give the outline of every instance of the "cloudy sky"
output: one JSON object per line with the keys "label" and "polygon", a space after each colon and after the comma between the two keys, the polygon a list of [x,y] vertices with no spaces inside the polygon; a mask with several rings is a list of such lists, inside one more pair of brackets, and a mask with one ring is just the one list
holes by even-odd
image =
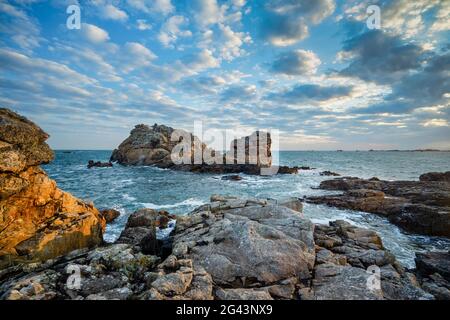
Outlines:
{"label": "cloudy sky", "polygon": [[[54,149],[112,149],[126,137],[136,123],[159,123],[190,130],[195,120],[202,120],[204,127],[216,130],[227,129],[248,133],[256,129],[280,129],[282,149],[299,150],[450,148],[450,0],[351,1],[323,0],[102,0],[0,0],[0,105],[17,111],[35,121],[51,135],[49,142]],[[68,29],[66,9],[72,3],[81,7],[81,29]],[[368,29],[366,7],[376,4],[381,9],[381,29]]]}

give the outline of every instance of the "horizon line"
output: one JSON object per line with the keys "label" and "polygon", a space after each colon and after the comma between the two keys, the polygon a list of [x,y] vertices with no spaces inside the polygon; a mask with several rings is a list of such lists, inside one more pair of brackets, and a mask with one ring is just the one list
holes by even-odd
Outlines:
{"label": "horizon line", "polygon": [[[436,149],[326,149],[322,150],[308,149],[295,150],[289,149],[282,149],[280,150],[272,150],[272,152],[276,151],[281,152],[450,152],[450,150]],[[52,148],[53,151],[112,151],[117,148],[111,149],[70,149]]]}

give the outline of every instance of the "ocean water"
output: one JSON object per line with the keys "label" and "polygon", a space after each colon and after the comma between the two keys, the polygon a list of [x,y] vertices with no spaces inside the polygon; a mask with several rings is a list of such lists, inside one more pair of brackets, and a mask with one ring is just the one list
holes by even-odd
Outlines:
{"label": "ocean water", "polygon": [[[43,167],[52,179],[57,181],[59,187],[86,201],[93,201],[97,208],[114,208],[121,212],[121,216],[106,228],[105,240],[111,242],[117,239],[125,225],[128,217],[135,210],[143,207],[166,210],[172,213],[182,215],[207,202],[211,194],[220,194],[272,198],[276,199],[291,196],[299,197],[326,194],[331,192],[315,189],[322,180],[334,178],[319,176],[320,172],[326,170],[337,172],[344,176],[356,176],[364,178],[376,177],[388,180],[417,180],[420,174],[432,171],[450,171],[450,152],[364,152],[286,151],[280,152],[280,164],[292,166],[309,166],[316,169],[301,172],[297,175],[256,176],[242,175],[243,181],[221,181],[221,175],[189,173],[151,167],[127,167],[116,165],[111,168],[98,168],[86,169],[87,160],[108,161],[111,151],[56,151],[56,156],[53,162]],[[327,223],[332,220],[343,219],[356,225],[377,231],[383,239],[385,247],[392,251],[406,267],[414,267],[414,255],[416,251],[435,250],[449,250],[450,240],[443,238],[414,235],[402,231],[382,217],[372,214],[347,210],[342,210],[321,205],[305,204],[303,213],[315,223]]]}

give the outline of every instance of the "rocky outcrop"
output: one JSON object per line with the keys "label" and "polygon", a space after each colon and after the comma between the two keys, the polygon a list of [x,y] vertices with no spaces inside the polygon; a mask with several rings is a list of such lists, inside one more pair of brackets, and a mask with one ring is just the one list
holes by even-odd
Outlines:
{"label": "rocky outcrop", "polygon": [[166,211],[162,210],[158,211],[147,208],[140,209],[131,214],[124,229],[116,242],[117,243],[126,243],[132,245],[137,248],[143,253],[157,255],[161,257],[166,257],[170,254],[171,248],[171,243],[170,239],[158,239],[157,234],[157,229],[162,230],[169,227],[169,222],[175,219],[175,216],[170,214]]}
{"label": "rocky outcrop", "polygon": [[239,175],[226,175],[221,178],[221,180],[234,181],[238,181],[242,180],[242,177]]}
{"label": "rocky outcrop", "polygon": [[450,171],[449,171],[442,173],[438,172],[434,172],[426,173],[420,176],[419,179],[421,181],[441,181],[450,182]]}
{"label": "rocky outcrop", "polygon": [[323,225],[316,225],[314,236],[316,247],[316,260],[314,270],[314,277],[309,288],[305,288],[299,292],[303,299],[332,300],[379,300],[383,299],[396,300],[406,300],[433,299],[433,296],[424,292],[416,282],[415,276],[403,268],[391,253],[384,249],[381,239],[375,232],[353,226],[346,221],[339,221],[330,222],[329,226]]}
{"label": "rocky outcrop", "polygon": [[106,223],[110,223],[112,222],[120,216],[120,212],[118,210],[112,209],[102,209],[104,210],[100,210],[100,215],[104,218]]}
{"label": "rocky outcrop", "polygon": [[[187,259],[193,262],[193,267],[202,268],[212,279],[212,298],[217,299],[340,299],[432,299],[433,296],[423,291],[415,281],[414,275],[406,271],[384,247],[380,238],[375,232],[353,226],[343,221],[332,222],[329,226],[321,225],[312,226],[311,222],[303,217],[301,202],[295,198],[278,201],[259,199],[244,199],[216,195],[211,197],[211,203],[198,208],[188,216],[178,217],[174,237],[172,256],[165,260]],[[370,270],[375,267],[379,269],[380,287],[372,290],[367,285],[373,275]],[[155,294],[160,299],[171,299],[171,295]],[[159,291],[156,285],[152,292]]]}
{"label": "rocky outcrop", "polygon": [[87,168],[100,167],[113,167],[113,164],[110,162],[102,162],[98,161],[90,160],[88,162]]}
{"label": "rocky outcrop", "polygon": [[435,296],[437,299],[444,300],[450,300],[450,252],[427,252],[425,253],[416,253],[416,271],[423,289]]}
{"label": "rocky outcrop", "polygon": [[124,243],[136,246],[139,246],[141,251],[148,253],[156,254],[157,250],[157,242],[156,233],[155,222],[157,218],[158,212],[152,209],[140,209],[132,214],[129,218],[125,227],[117,241],[117,243]]}
{"label": "rocky outcrop", "polygon": [[309,278],[314,262],[313,225],[308,219],[304,218],[301,212],[295,211],[284,206],[270,203],[265,200],[255,199],[248,199],[222,198],[213,197],[211,204],[201,207],[190,216],[178,218],[174,239],[174,250],[181,257],[192,259],[195,265],[201,265],[212,277],[214,282],[221,287],[245,288],[252,287],[265,287],[275,285],[292,277],[296,277],[300,280]]}
{"label": "rocky outcrop", "polygon": [[15,263],[49,259],[65,254],[75,249],[94,246],[101,243],[105,222],[97,210],[92,204],[87,204],[69,194],[58,189],[55,182],[49,178],[39,165],[50,162],[53,158],[53,152],[45,142],[49,136],[32,122],[7,109],[0,109],[0,269]]}
{"label": "rocky outcrop", "polygon": [[306,198],[308,202],[367,212],[380,214],[387,217],[391,222],[411,232],[429,235],[450,237],[450,183],[444,180],[438,175],[437,180],[429,180],[437,174],[425,174],[428,178],[422,181],[385,181],[374,178],[368,180],[350,177],[346,177],[323,181],[320,185],[320,189],[333,190],[343,190],[342,194]]}
{"label": "rocky outcrop", "polygon": [[[162,125],[155,124],[151,127],[140,123],[132,130],[129,137],[120,144],[113,152],[109,161],[115,161],[123,165],[143,165],[202,173],[214,173],[219,174],[234,173],[261,174],[261,168],[270,168],[272,164],[271,145],[271,138],[269,133],[256,131],[249,136],[233,140],[230,146],[230,151],[225,154],[220,153],[207,147],[199,138],[183,130],[178,130]],[[298,169],[282,166],[277,169],[279,173],[297,173]],[[176,163],[172,162],[172,154],[182,157],[182,162]],[[242,147],[242,153],[238,152]]]}
{"label": "rocky outcrop", "polygon": [[[198,208],[188,215],[177,217],[177,226],[172,235],[172,247],[167,257],[157,256],[144,250],[146,236],[154,234],[155,222],[162,213],[147,209],[139,210],[131,215],[125,229],[117,243],[90,250],[78,250],[58,259],[41,264],[29,265],[21,270],[12,270],[8,280],[0,284],[0,299],[87,299],[204,300],[219,299],[224,300],[319,299],[433,299],[432,295],[423,291],[415,280],[415,276],[404,269],[384,247],[380,238],[375,232],[353,226],[343,221],[332,222],[328,225],[314,225],[302,215],[302,203],[294,197],[277,201],[268,199],[242,198],[214,195],[209,203]],[[0,282],[5,275],[0,274]]]}
{"label": "rocky outcrop", "polygon": [[29,265],[21,274],[10,277],[0,285],[0,299],[17,300],[49,300],[53,299],[100,300],[124,300],[132,298],[134,292],[138,292],[144,283],[148,271],[153,269],[160,260],[157,256],[145,255],[138,251],[128,244],[114,244],[91,250],[80,250],[72,252],[65,257],[42,264]]}
{"label": "rocky outcrop", "polygon": [[323,176],[340,176],[340,174],[330,171],[326,170],[327,171],[320,172],[320,175]]}
{"label": "rocky outcrop", "polygon": [[[130,132],[130,136],[121,143],[118,148],[114,150],[109,161],[115,161],[123,165],[152,165],[163,168],[170,168],[182,170],[189,170],[194,163],[198,163],[203,164],[203,154],[207,152],[214,157],[215,152],[202,143],[199,138],[183,130],[177,130],[167,126],[154,124],[152,127],[142,124],[134,126],[136,127]],[[173,163],[171,155],[175,147],[180,143],[185,143],[182,150],[178,150],[178,154],[182,156],[187,163],[186,165]]]}

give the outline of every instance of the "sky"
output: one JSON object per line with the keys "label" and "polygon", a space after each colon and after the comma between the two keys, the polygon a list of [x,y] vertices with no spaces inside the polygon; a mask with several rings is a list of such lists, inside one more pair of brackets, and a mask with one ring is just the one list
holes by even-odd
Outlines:
{"label": "sky", "polygon": [[[90,0],[0,0],[0,106],[10,108],[31,119],[50,134],[49,143],[53,149],[114,149],[137,123],[162,124],[191,131],[195,121],[202,121],[203,127],[214,132],[229,130],[244,135],[256,130],[278,130],[282,150],[324,150],[450,148],[450,0],[351,1],[323,0]],[[70,15],[65,11],[72,4],[80,6],[80,29],[69,29],[66,22]],[[367,8],[376,4],[380,10],[380,28],[369,28]]]}

